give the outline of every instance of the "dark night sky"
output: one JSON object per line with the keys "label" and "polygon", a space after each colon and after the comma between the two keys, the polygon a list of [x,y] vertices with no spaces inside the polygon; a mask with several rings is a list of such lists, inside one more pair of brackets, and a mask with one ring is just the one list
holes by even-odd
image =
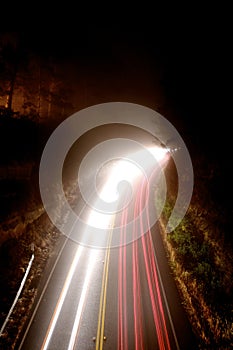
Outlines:
{"label": "dark night sky", "polygon": [[[230,78],[230,26],[227,14],[228,10],[213,4],[207,8],[202,5],[190,6],[165,6],[162,12],[157,6],[153,8],[146,5],[119,6],[97,11],[91,6],[84,11],[79,8],[73,9],[67,6],[52,8],[48,11],[44,8],[35,8],[37,16],[24,16],[27,20],[25,28],[21,33],[23,38],[23,46],[29,49],[46,56],[52,55],[61,61],[77,61],[80,66],[93,72],[101,67],[110,66],[107,75],[114,75],[120,58],[127,50],[131,68],[137,62],[138,56],[144,57],[145,62],[150,66],[151,80],[156,79],[159,71],[159,80],[166,97],[166,109],[167,115],[160,111],[164,116],[169,118],[173,124],[184,128],[184,139],[188,142],[190,138],[213,159],[220,163],[224,167],[223,171],[231,170],[232,166],[231,155],[231,135],[229,102],[230,98],[230,90],[229,86]],[[137,81],[137,74],[144,74],[135,70],[132,85]]]}
{"label": "dark night sky", "polygon": [[[203,143],[210,153],[213,146],[217,150],[217,145],[230,147],[230,112],[228,108],[229,102],[229,83],[230,52],[228,23],[216,8],[214,13],[199,7],[195,11],[191,8],[178,15],[164,12],[161,19],[156,13],[150,15],[150,9],[129,18],[129,12],[118,18],[115,14],[114,19],[96,16],[94,22],[90,16],[79,21],[82,16],[78,16],[76,22],[72,22],[70,26],[57,22],[47,28],[24,30],[24,45],[40,53],[47,55],[53,55],[60,60],[71,60],[83,63],[93,71],[98,68],[100,64],[107,65],[114,63],[125,51],[132,52],[131,58],[133,67],[133,59],[137,60],[137,55],[144,55],[150,66],[151,74],[158,74],[158,68],[162,71],[160,79],[172,110],[184,123],[188,129],[187,133],[194,134],[197,141]],[[113,67],[113,76],[116,63]]]}

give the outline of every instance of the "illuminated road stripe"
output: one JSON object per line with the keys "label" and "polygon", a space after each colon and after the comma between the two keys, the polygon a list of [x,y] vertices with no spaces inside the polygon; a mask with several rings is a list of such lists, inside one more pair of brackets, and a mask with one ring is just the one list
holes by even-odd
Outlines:
{"label": "illuminated road stripe", "polygon": [[128,343],[127,320],[127,296],[126,283],[127,279],[126,272],[126,231],[127,215],[128,213],[126,209],[122,212],[121,221],[120,244],[119,248],[118,267],[118,306],[119,304],[118,311],[118,349],[120,350],[124,349],[128,349]]}
{"label": "illuminated road stripe", "polygon": [[[141,293],[140,277],[139,268],[139,263],[138,256],[139,250],[137,237],[138,235],[138,228],[136,224],[136,220],[134,220],[133,235],[133,240],[134,238],[133,245],[132,257],[133,269],[133,295],[134,317],[134,323],[135,345],[135,350],[144,350],[143,332],[142,323],[143,325],[142,316]],[[139,197],[138,193],[135,200],[134,213],[134,218],[137,217],[138,210],[139,206]]]}
{"label": "illuminated road stripe", "polygon": [[99,252],[97,251],[90,251],[89,259],[88,263],[88,267],[84,282],[83,284],[81,296],[79,302],[78,308],[76,314],[74,324],[72,330],[68,348],[67,350],[73,350],[75,347],[78,334],[79,327],[82,313],[84,308],[85,303],[89,285],[94,266],[96,263],[96,257]]}
{"label": "illuminated road stripe", "polygon": [[[158,277],[160,281],[161,290],[163,295],[164,300],[166,307],[169,320],[173,335],[176,345],[177,350],[180,350],[180,348],[176,334],[174,326],[171,315],[168,304],[165,291],[163,285],[161,275],[159,269],[157,269]],[[156,266],[158,266],[158,264],[154,248],[154,244],[152,247],[152,248],[154,252],[154,258]]]}
{"label": "illuminated road stripe", "polygon": [[118,350],[123,349],[123,325],[122,318],[123,320],[122,314],[123,312],[122,299],[122,234],[123,236],[122,227],[122,219],[121,221],[120,240],[119,252],[118,263]]}
{"label": "illuminated road stripe", "polygon": [[[167,300],[165,291],[163,285],[161,275],[158,267],[158,263],[152,238],[152,234],[150,228],[149,230],[149,236],[150,244],[151,254],[153,257],[152,262],[153,260],[153,268],[156,273],[158,279],[160,283],[160,289],[162,293],[168,316],[172,332],[175,342],[177,350],[181,350],[180,349],[174,326],[171,315]],[[148,227],[150,227],[149,222],[149,216],[148,207],[147,210],[147,217]],[[153,177],[154,175],[152,174],[150,179],[149,180],[149,184]],[[169,339],[168,336],[168,332],[167,334],[167,338]],[[161,297],[161,292],[160,295]]]}
{"label": "illuminated road stripe", "polygon": [[127,277],[126,273],[127,271],[126,250],[126,229],[128,212],[129,211],[125,210],[124,221],[124,232],[123,255],[123,296],[124,314],[124,339],[125,349],[128,349],[128,341],[127,322]]}
{"label": "illuminated road stripe", "polygon": [[23,336],[20,344],[18,350],[22,350],[21,349],[23,345],[30,328],[35,317],[37,311],[40,305],[46,290],[48,286],[56,267],[61,256],[63,251],[64,250],[68,240],[68,238],[66,238],[61,248],[54,264],[50,272],[46,282],[35,307],[32,315],[29,321],[26,329]]}
{"label": "illuminated road stripe", "polygon": [[52,317],[45,336],[43,343],[41,347],[41,350],[45,350],[49,348],[48,347],[50,341],[55,327],[61,310],[63,304],[67,293],[73,276],[79,260],[82,252],[83,251],[83,247],[79,246],[76,253],[71,266],[68,274],[65,281],[63,288],[61,292],[57,303]]}
{"label": "illuminated road stripe", "polygon": [[[151,231],[149,230],[147,237],[148,242],[148,246],[151,264],[152,270],[152,276],[154,276],[154,280],[156,285],[156,290],[160,290],[160,288],[158,278],[157,268],[155,262],[154,256],[154,252],[152,246]],[[166,325],[165,316],[162,301],[161,294],[159,291],[158,295],[160,311],[160,314],[162,318],[163,327],[167,344],[170,350],[170,345],[167,328]]]}
{"label": "illuminated road stripe", "polygon": [[98,324],[96,340],[96,350],[102,350],[103,346],[104,336],[104,325],[105,321],[106,301],[107,290],[108,276],[109,267],[110,253],[110,248],[112,236],[112,229],[111,229],[109,234],[108,243],[104,264],[104,268],[102,281],[101,292],[100,303],[98,319]]}
{"label": "illuminated road stripe", "polygon": [[[153,281],[152,279],[150,266],[148,258],[146,242],[146,238],[147,234],[142,236],[142,242],[143,252],[146,270],[148,284],[151,301],[152,309],[157,336],[158,339],[159,349],[165,349],[164,339],[163,339],[161,326],[160,321],[159,313],[157,308],[156,301],[154,293],[155,291],[153,287]],[[144,187],[142,184],[140,191],[140,212],[142,209],[142,203],[144,191]],[[144,229],[142,220],[140,220],[141,231],[143,232],[143,228]],[[157,294],[159,293],[159,290],[156,290]]]}

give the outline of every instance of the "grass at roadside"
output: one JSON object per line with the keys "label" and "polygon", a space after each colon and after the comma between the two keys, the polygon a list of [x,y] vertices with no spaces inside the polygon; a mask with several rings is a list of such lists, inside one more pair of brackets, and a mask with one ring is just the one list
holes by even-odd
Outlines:
{"label": "grass at roadside", "polygon": [[200,349],[230,349],[233,345],[233,301],[231,297],[233,293],[233,268],[232,253],[231,249],[223,244],[221,233],[216,221],[214,220],[216,213],[213,209],[210,211],[201,207],[198,203],[190,205],[186,215],[178,227],[172,232],[168,234],[165,233],[165,226],[167,221],[170,216],[174,203],[174,199],[172,199],[166,201],[162,215],[161,222],[164,241],[169,256],[170,262],[184,306],[186,310],[195,333],[200,341]]}

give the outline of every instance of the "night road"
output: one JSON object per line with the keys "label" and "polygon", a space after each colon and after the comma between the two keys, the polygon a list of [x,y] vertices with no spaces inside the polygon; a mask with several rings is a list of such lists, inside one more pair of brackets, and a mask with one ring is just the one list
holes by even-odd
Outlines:
{"label": "night road", "polygon": [[[92,246],[82,245],[75,242],[80,235],[80,231],[87,236],[94,233],[86,231],[81,222],[76,222],[71,229],[70,238],[62,237],[56,249],[57,255],[47,269],[47,276],[27,328],[19,345],[19,350],[52,350],[79,349],[83,350],[94,349],[98,350],[105,349],[131,350],[156,349],[195,349],[195,340],[180,301],[176,287],[169,268],[160,232],[160,227],[158,223],[151,228],[147,221],[151,220],[147,204],[149,184],[140,174],[135,173],[133,181],[133,191],[130,191],[124,181],[119,189],[122,210],[117,211],[111,218],[98,216],[87,205],[79,206],[79,210],[89,225],[101,226],[105,228],[98,248],[94,246],[99,239],[91,238]],[[111,171],[107,181],[101,187],[100,196],[111,196],[109,185],[113,186],[111,176],[118,174],[117,183],[120,178],[130,180],[123,173],[122,167],[124,166],[126,174],[132,174],[123,160],[119,160],[110,166]],[[161,155],[157,154],[158,159],[166,165],[166,155],[163,149]],[[152,178],[158,176],[160,171],[154,170]],[[145,207],[145,216],[139,215]],[[125,205],[130,201],[130,205]]]}
{"label": "night road", "polygon": [[[127,4],[94,8],[88,3],[87,10],[69,6],[44,7],[33,5],[33,12],[28,8],[22,11],[2,10],[2,22],[6,17],[8,23],[0,32],[0,350],[233,350],[233,276],[232,145],[230,77],[232,72],[230,13],[225,5],[173,4],[163,6]],[[28,26],[11,26],[17,20]]]}

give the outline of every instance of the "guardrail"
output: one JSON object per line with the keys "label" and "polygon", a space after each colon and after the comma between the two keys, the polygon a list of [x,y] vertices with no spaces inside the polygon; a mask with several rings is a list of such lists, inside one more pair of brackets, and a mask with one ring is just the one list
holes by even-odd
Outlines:
{"label": "guardrail", "polygon": [[32,263],[34,259],[34,254],[32,254],[32,255],[25,273],[20,285],[20,287],[13,302],[11,307],[5,320],[1,328],[0,333],[0,338],[2,334],[3,333],[9,319],[18,300],[23,288],[30,270],[32,265]]}

